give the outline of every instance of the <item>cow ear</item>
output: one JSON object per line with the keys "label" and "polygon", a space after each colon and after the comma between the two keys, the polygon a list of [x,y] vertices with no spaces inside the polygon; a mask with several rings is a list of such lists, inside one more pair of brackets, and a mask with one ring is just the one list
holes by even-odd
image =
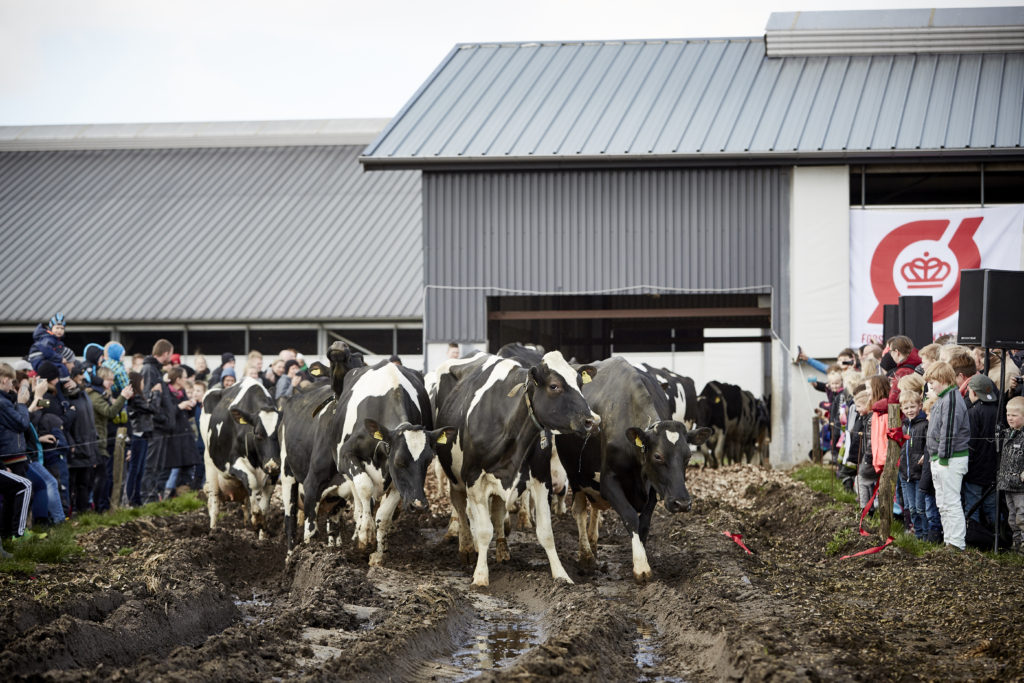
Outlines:
{"label": "cow ear", "polygon": [[429,434],[434,438],[436,445],[447,445],[454,444],[457,432],[456,428],[450,427],[444,427],[433,431]]}
{"label": "cow ear", "polygon": [[544,371],[542,365],[538,365],[530,368],[530,376],[536,385],[541,386],[544,384]]}
{"label": "cow ear", "polygon": [[597,373],[597,369],[592,366],[582,366],[578,371],[580,375],[581,380],[583,384],[587,384],[591,382]]}
{"label": "cow ear", "polygon": [[630,443],[637,447],[641,452],[645,451],[648,445],[648,440],[646,434],[640,429],[633,427],[631,427],[626,430],[626,436]]}
{"label": "cow ear", "polygon": [[697,429],[692,430],[687,433],[687,442],[691,445],[698,446],[704,443],[712,434],[712,430],[706,427],[702,427]]}
{"label": "cow ear", "polygon": [[237,408],[231,408],[230,411],[232,418],[239,424],[243,425],[248,424],[252,422],[252,418],[241,410]]}
{"label": "cow ear", "polygon": [[388,437],[388,433],[386,429],[381,426],[373,419],[368,418],[364,420],[364,425],[368,434],[370,434],[372,438],[378,441],[385,441]]}

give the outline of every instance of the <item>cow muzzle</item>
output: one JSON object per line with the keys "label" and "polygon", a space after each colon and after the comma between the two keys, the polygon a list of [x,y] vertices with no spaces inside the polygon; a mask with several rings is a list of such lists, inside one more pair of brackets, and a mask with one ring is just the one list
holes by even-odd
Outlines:
{"label": "cow muzzle", "polygon": [[682,499],[676,498],[665,501],[665,506],[668,511],[673,513],[688,512],[691,510],[691,498]]}
{"label": "cow muzzle", "polygon": [[424,511],[428,509],[428,504],[426,500],[418,498],[407,502],[405,506],[408,510],[413,511]]}

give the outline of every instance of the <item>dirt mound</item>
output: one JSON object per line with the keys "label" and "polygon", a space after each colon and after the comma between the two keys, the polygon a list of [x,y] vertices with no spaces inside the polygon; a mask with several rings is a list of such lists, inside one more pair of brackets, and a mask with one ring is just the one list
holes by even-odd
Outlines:
{"label": "dirt mound", "polygon": [[[837,555],[880,543],[854,534],[857,510],[812,492],[783,473],[745,467],[689,471],[694,512],[674,515],[657,508],[647,549],[655,578],[645,586],[632,582],[630,538],[614,515],[605,515],[597,552],[598,568],[585,573],[576,568],[576,525],[569,515],[555,516],[555,533],[560,556],[575,585],[556,583],[532,530],[510,533],[511,561],[492,565],[489,588],[471,588],[472,567],[462,565],[454,544],[442,538],[448,520],[439,489],[432,491],[433,512],[400,515],[383,567],[371,567],[346,539],[341,548],[304,545],[288,556],[281,540],[258,541],[233,507],[220,528],[210,534],[205,510],[94,531],[80,539],[87,554],[65,565],[40,567],[35,578],[0,576],[0,675],[3,679],[248,681],[290,678],[313,680],[504,680],[538,677],[567,680],[875,679],[1022,678],[1024,669],[1014,645],[1022,641],[1020,567],[976,553],[932,552],[917,558],[896,548],[863,558],[839,560]],[[742,535],[750,555],[723,532]]]}

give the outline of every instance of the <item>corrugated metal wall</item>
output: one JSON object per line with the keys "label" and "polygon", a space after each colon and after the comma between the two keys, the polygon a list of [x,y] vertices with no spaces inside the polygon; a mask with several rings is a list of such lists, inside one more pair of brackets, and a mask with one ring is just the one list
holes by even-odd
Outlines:
{"label": "corrugated metal wall", "polygon": [[789,171],[785,168],[747,169],[662,169],[497,173],[424,173],[425,321],[427,341],[480,341],[486,338],[486,296],[534,292],[565,294],[602,293],[653,293],[669,288],[708,292],[720,290],[773,291],[773,325],[785,340],[788,323],[784,302],[789,300],[787,275]]}

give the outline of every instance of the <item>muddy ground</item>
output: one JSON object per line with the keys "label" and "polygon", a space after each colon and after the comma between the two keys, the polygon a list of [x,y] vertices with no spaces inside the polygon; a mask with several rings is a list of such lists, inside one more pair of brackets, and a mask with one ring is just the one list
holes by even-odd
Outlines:
{"label": "muddy ground", "polygon": [[[532,532],[514,531],[510,538],[511,562],[491,568],[491,586],[482,590],[470,586],[472,568],[461,565],[455,545],[442,540],[447,517],[439,513],[405,514],[398,523],[384,568],[373,568],[347,541],[340,550],[319,545],[300,549],[288,562],[281,540],[257,541],[235,509],[211,535],[204,510],[96,531],[80,538],[87,556],[59,566],[39,566],[35,577],[0,576],[0,680],[380,680],[516,680],[535,677],[569,680],[933,680],[1024,679],[1024,568],[973,552],[934,551],[918,558],[892,547],[877,555],[843,561],[838,556],[877,545],[877,538],[852,537],[837,555],[825,550],[839,531],[855,527],[855,512],[775,471],[735,467],[689,472],[694,511],[673,516],[658,507],[648,546],[654,578],[647,586],[633,583],[628,539],[620,522],[607,514],[601,532],[597,571],[583,575],[576,566],[575,524],[567,514],[555,517],[559,553],[575,585],[556,584]],[[754,555],[748,555],[722,531],[741,533]]]}

